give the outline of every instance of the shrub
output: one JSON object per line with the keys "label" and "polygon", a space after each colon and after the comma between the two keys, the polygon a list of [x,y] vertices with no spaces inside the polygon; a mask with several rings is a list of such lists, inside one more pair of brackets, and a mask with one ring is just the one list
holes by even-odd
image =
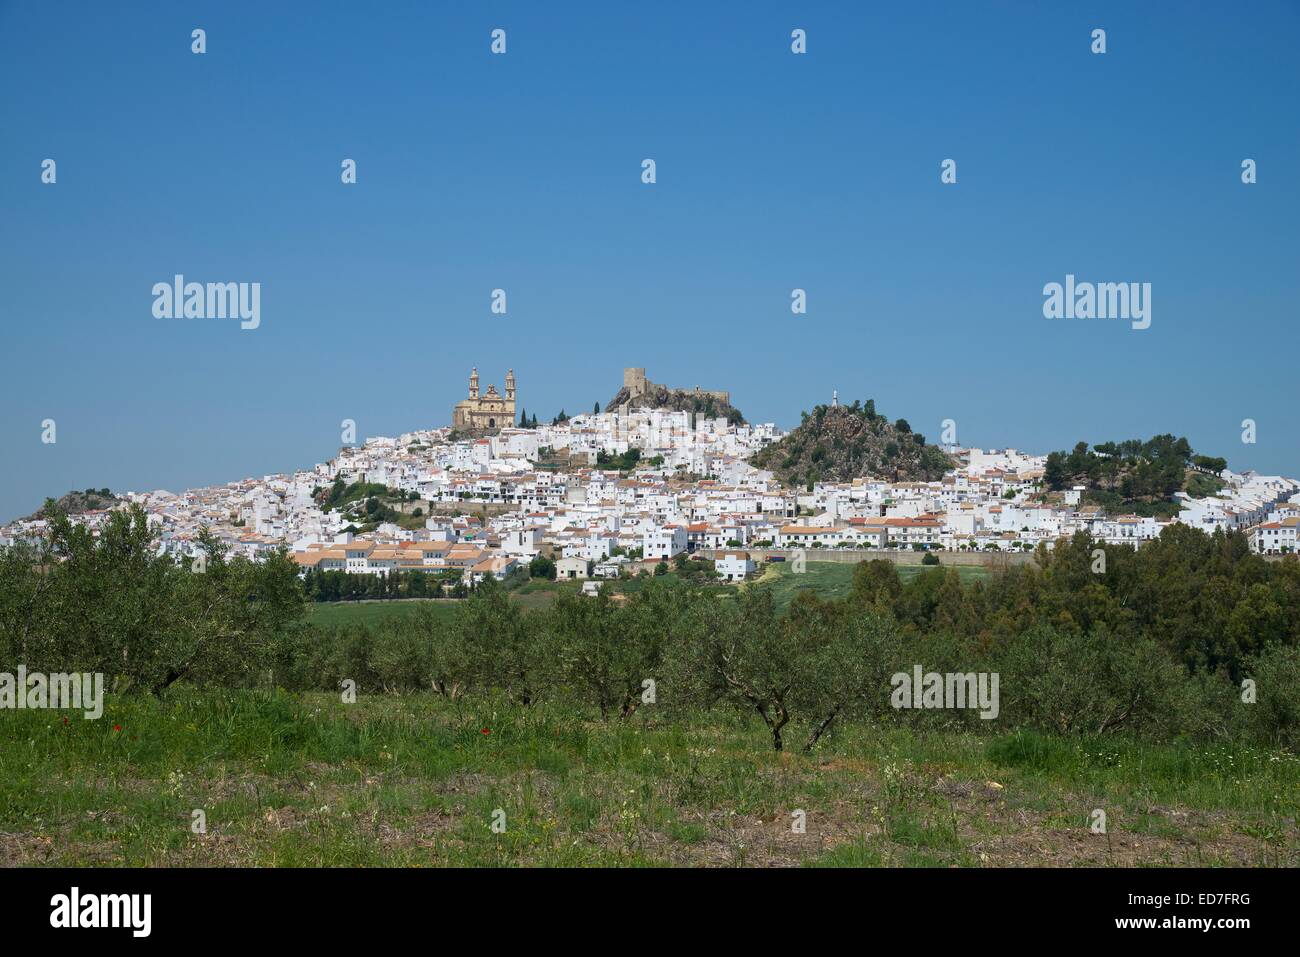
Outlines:
{"label": "shrub", "polygon": [[1239,720],[1252,740],[1268,746],[1287,748],[1293,751],[1300,751],[1300,647],[1274,644],[1247,660],[1244,672],[1255,684],[1256,701],[1252,704],[1238,700]]}

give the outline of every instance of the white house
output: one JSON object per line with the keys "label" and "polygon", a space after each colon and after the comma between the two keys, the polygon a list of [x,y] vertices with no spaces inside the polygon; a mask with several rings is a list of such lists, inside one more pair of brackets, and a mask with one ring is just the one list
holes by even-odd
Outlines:
{"label": "white house", "polygon": [[501,550],[503,554],[516,556],[529,559],[536,557],[540,550],[542,542],[542,529],[536,525],[523,528],[510,530],[503,537],[501,543]]}
{"label": "white house", "polygon": [[684,527],[675,524],[647,530],[643,537],[643,560],[671,559],[687,550],[687,533]]}
{"label": "white house", "polygon": [[480,582],[489,575],[499,581],[504,579],[520,565],[515,558],[504,556],[483,559],[469,568],[469,579],[474,582]]}
{"label": "white house", "polygon": [[787,525],[781,528],[776,543],[780,548],[836,547],[843,538],[844,530],[836,527],[822,526]]}
{"label": "white house", "polygon": [[1300,518],[1290,517],[1278,522],[1268,522],[1252,527],[1248,533],[1248,540],[1252,551],[1261,554],[1276,554],[1295,553],[1297,549],[1297,535]]}
{"label": "white house", "polygon": [[370,542],[352,542],[346,548],[346,569],[349,574],[362,574],[368,572],[368,556],[375,546]]}
{"label": "white house", "polygon": [[719,556],[715,563],[715,569],[720,576],[729,581],[741,581],[756,570],[756,565],[747,552],[739,551],[728,551]]}
{"label": "white house", "polygon": [[557,580],[569,580],[584,579],[588,578],[587,569],[587,559],[575,556],[563,558],[556,562],[557,574]]}

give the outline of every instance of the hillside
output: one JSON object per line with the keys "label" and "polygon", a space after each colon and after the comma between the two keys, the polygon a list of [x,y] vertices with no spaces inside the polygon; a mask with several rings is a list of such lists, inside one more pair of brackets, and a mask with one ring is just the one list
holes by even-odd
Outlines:
{"label": "hillside", "polygon": [[1187,439],[1164,433],[1145,441],[1135,439],[1118,442],[1103,442],[1090,448],[1086,442],[1078,442],[1072,450],[1052,452],[1047,459],[1044,478],[1048,490],[1059,491],[1079,485],[1085,488],[1084,501],[1116,512],[1127,511],[1142,515],[1167,516],[1177,514],[1180,507],[1174,493],[1185,491],[1198,498],[1213,494],[1224,484],[1216,476],[1227,466],[1226,459],[1194,454]]}
{"label": "hillside", "polygon": [[785,484],[798,484],[815,481],[847,481],[860,476],[872,476],[897,481],[934,480],[956,464],[939,447],[927,444],[923,435],[912,431],[910,425],[902,418],[893,423],[875,411],[874,401],[868,400],[864,405],[856,401],[850,406],[816,406],[811,414],[804,412],[802,424],[781,440],[765,448],[750,459],[751,465],[773,471]]}
{"label": "hillside", "polygon": [[[646,392],[635,400],[635,406],[639,407],[698,413],[710,418],[724,418],[733,425],[746,424],[741,412],[732,405],[710,394],[697,394],[693,390],[675,389],[649,383]],[[632,398],[629,389],[624,386],[605,406],[604,411],[613,412]]]}
{"label": "hillside", "polygon": [[424,510],[420,505],[408,510],[407,504],[417,501],[418,495],[414,492],[406,493],[379,483],[356,482],[348,485],[339,478],[330,486],[317,488],[312,496],[325,512],[340,511],[358,532],[371,532],[382,523],[390,522],[408,529],[422,528],[424,524]]}
{"label": "hillside", "polygon": [[[96,511],[111,508],[121,501],[108,489],[87,489],[83,491],[70,491],[54,502],[55,510],[71,515],[78,515],[91,511]],[[47,500],[46,504],[25,520],[41,520],[49,517],[50,511],[49,506],[51,500]]]}

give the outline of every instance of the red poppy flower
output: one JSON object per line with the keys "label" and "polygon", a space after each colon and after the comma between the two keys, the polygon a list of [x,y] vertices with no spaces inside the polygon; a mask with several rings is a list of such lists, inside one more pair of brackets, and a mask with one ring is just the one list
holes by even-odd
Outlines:
{"label": "red poppy flower", "polygon": [[481,728],[481,733],[485,735],[490,735],[491,731],[487,728],[483,728],[482,730]]}
{"label": "red poppy flower", "polygon": [[122,730],[122,729],[121,725],[115,723],[114,727],[114,731],[119,732]]}

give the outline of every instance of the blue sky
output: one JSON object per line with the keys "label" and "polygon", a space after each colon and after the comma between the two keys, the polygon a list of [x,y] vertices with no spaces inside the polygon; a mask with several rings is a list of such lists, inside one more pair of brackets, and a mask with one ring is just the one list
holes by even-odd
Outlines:
{"label": "blue sky", "polygon": [[[342,418],[369,436],[447,424],[472,365],[497,386],[513,366],[523,407],[544,418],[609,400],[629,364],[670,385],[728,389],[748,418],[787,426],[836,388],[937,439],[943,418],[956,419],[960,443],[1038,451],[1172,431],[1236,467],[1300,474],[1297,304],[1300,300],[1300,8],[1295,3],[1191,4],[430,3],[280,5],[234,3],[24,4],[0,1],[0,305],[4,347],[0,375],[0,520],[24,513],[69,488],[180,489],[308,466],[337,452]],[[1153,324],[1044,320],[1042,287],[1070,273],[1083,280],[1152,283]],[[261,282],[262,324],[154,319],[150,287],[178,273],[192,280]],[[792,288],[808,290],[808,315],[790,314]],[[489,32],[507,29],[507,55],[490,55]],[[508,291],[508,315],[489,312],[491,289]],[[808,54],[790,53],[792,28],[808,30]],[[358,161],[358,184],[340,184],[342,159]],[[1259,183],[1241,185],[1240,162],[1257,160]],[[957,160],[958,184],[940,184],[940,162]],[[57,160],[57,185],[40,183],[42,159]],[[1107,30],[1107,54],[1090,53],[1090,31]],[[1258,444],[1242,445],[1240,422],[1256,419]],[[194,27],[207,30],[207,54],[189,52]],[[656,159],[658,183],[640,183],[640,162]],[[57,444],[40,443],[43,419],[57,421]]]}

